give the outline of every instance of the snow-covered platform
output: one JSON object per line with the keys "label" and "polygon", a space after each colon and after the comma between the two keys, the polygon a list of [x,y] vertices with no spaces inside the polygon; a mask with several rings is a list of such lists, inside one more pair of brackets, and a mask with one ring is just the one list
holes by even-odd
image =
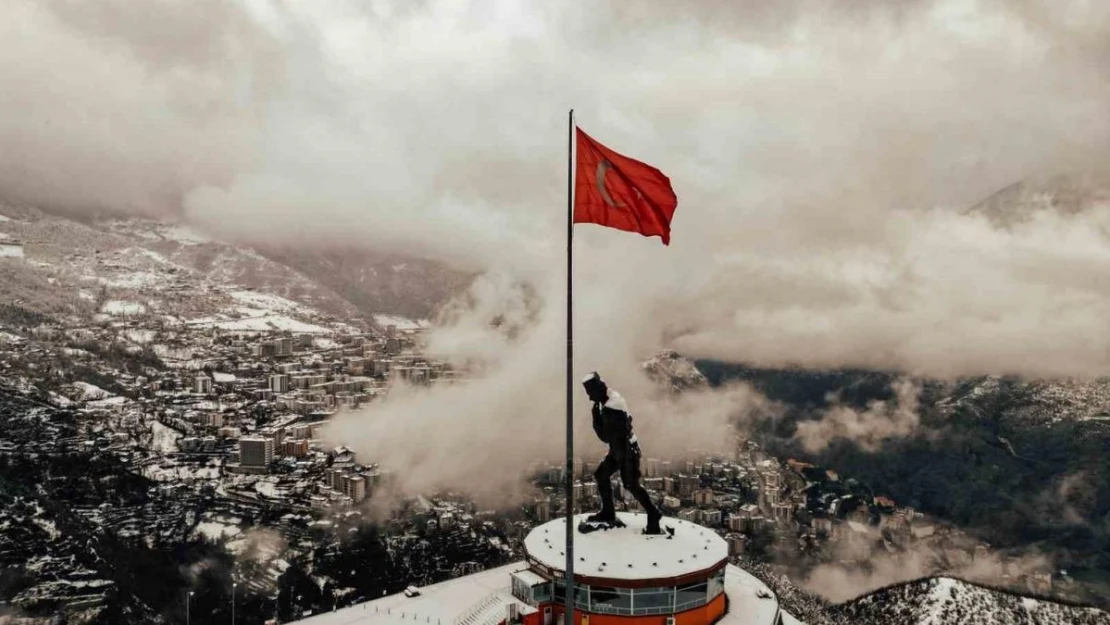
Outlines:
{"label": "snow-covered platform", "polygon": [[[596,531],[586,534],[576,531],[574,542],[575,577],[601,577],[617,580],[638,580],[662,578],[679,578],[721,565],[728,558],[728,546],[725,540],[708,528],[687,521],[664,517],[662,527],[674,529],[673,535],[642,535],[648,517],[639,513],[617,513],[627,527]],[[565,568],[565,517],[535,527],[525,539],[525,548],[530,561],[551,571],[563,572]],[[574,520],[575,528],[588,515],[577,515]]]}

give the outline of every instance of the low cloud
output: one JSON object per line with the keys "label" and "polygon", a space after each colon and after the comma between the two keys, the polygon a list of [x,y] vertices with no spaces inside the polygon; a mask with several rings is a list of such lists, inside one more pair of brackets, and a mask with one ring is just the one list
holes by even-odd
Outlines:
{"label": "low cloud", "polygon": [[888,439],[906,437],[916,433],[920,425],[919,402],[921,387],[919,382],[901,378],[891,384],[895,397],[891,400],[873,400],[862,410],[836,402],[822,412],[818,419],[798,422],[795,437],[808,452],[820,452],[836,439],[845,439],[853,442],[863,449],[874,452]]}
{"label": "low cloud", "polygon": [[1009,556],[990,549],[980,550],[973,556],[961,549],[952,550],[960,556],[955,559],[944,549],[918,544],[912,545],[908,549],[891,552],[871,548],[881,539],[878,529],[870,528],[865,538],[853,543],[840,542],[836,544],[835,562],[820,564],[807,573],[800,584],[804,588],[834,602],[843,602],[886,586],[927,576],[944,575],[984,584],[1002,586],[1021,583],[1021,578],[1029,573],[1053,571],[1053,563],[1047,556],[1040,554]]}
{"label": "low cloud", "polygon": [[[524,469],[536,463],[562,463],[565,432],[565,346],[550,339],[553,327],[564,323],[558,311],[532,308],[532,297],[508,281],[480,280],[429,339],[429,353],[450,363],[480,370],[482,374],[451,385],[424,388],[396,385],[385,399],[334,418],[327,432],[328,438],[352,447],[362,458],[377,462],[397,474],[397,488],[406,494],[449,490],[466,493],[491,506],[517,501],[531,492]],[[619,338],[615,327],[607,340],[597,336],[600,325],[583,333],[574,380],[575,436],[576,454],[598,460],[606,451],[592,431],[588,401],[577,380],[594,368],[627,400],[645,456],[667,458],[698,450],[721,453],[733,451],[737,424],[774,413],[777,407],[748,385],[691,391],[677,395],[663,391],[639,366],[636,351],[620,352],[632,343]],[[494,302],[513,303],[494,307]]]}

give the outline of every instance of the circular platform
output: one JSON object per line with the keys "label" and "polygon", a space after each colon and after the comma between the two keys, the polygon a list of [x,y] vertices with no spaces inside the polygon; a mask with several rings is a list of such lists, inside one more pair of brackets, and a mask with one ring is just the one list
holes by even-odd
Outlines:
{"label": "circular platform", "polygon": [[[673,528],[673,535],[642,535],[648,517],[641,513],[617,513],[627,527],[596,531],[586,534],[576,531],[574,539],[575,577],[633,581],[660,581],[697,574],[724,565],[728,555],[728,544],[712,530],[687,521],[666,517],[661,522],[663,528]],[[554,572],[563,573],[565,568],[565,518],[560,518],[534,528],[525,539],[525,549],[531,561]],[[588,515],[575,516],[574,523],[576,528]]]}

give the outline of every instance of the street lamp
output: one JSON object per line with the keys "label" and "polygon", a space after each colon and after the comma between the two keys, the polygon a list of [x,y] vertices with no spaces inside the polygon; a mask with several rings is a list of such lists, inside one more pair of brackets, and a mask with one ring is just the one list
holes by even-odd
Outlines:
{"label": "street lamp", "polygon": [[191,617],[190,618],[191,599],[194,595],[194,591],[189,591],[187,594],[187,625],[190,625],[190,621]]}
{"label": "street lamp", "polygon": [[232,625],[235,625],[235,599],[237,584],[237,582],[233,582],[232,587],[233,592],[232,597],[231,609],[232,619]]}

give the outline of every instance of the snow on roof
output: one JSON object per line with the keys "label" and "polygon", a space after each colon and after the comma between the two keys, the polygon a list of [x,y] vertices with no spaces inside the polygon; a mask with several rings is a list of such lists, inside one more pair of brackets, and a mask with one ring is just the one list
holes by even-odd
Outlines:
{"label": "snow on roof", "polygon": [[[728,613],[715,625],[771,625],[776,622],[776,617],[780,612],[779,604],[775,595],[765,584],[743,569],[733,565],[727,565],[725,573],[725,591],[729,600]],[[783,616],[783,623],[799,623],[787,613],[781,612]]]}
{"label": "snow on roof", "polygon": [[[517,601],[511,596],[510,576],[512,572],[526,568],[525,562],[511,564],[436,584],[419,588],[420,594],[411,598],[399,593],[333,612],[319,615],[297,622],[304,625],[401,625],[405,623],[431,625],[454,625],[456,619],[483,605],[490,610],[500,607],[495,616],[503,620],[507,603]],[[522,610],[531,608],[523,604],[518,604]]]}
{"label": "snow on roof", "polygon": [[[706,569],[726,559],[728,554],[728,544],[713,531],[690,522],[668,517],[663,519],[662,526],[675,529],[674,538],[663,536],[646,536],[641,533],[646,524],[646,514],[617,513],[627,527],[575,535],[575,575],[625,580],[676,577]],[[545,566],[561,571],[565,569],[565,517],[544,524],[533,529],[525,539],[525,547],[529,555]],[[576,515],[575,525],[584,520],[587,515]]]}
{"label": "snow on roof", "polygon": [[528,569],[520,571],[514,573],[515,576],[528,586],[531,587],[541,584],[548,583],[547,579]]}

